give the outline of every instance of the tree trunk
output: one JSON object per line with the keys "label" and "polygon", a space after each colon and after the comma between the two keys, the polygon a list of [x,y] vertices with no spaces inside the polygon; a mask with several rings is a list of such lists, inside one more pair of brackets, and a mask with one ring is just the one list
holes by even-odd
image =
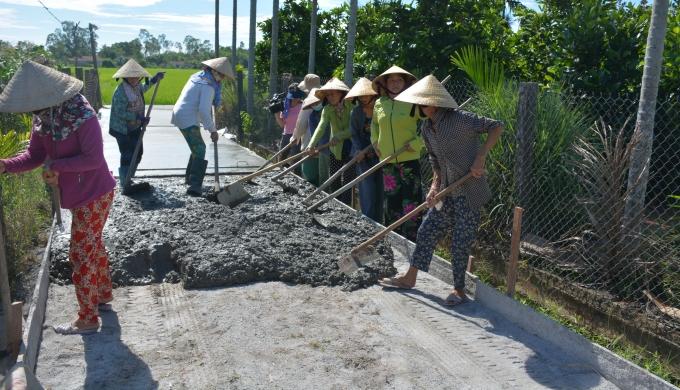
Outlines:
{"label": "tree trunk", "polygon": [[279,0],[273,0],[273,9],[271,39],[271,52],[270,61],[269,84],[269,96],[271,96],[277,92],[278,57],[279,20]]}
{"label": "tree trunk", "polygon": [[237,50],[236,46],[237,42],[236,36],[237,28],[237,1],[233,0],[233,11],[232,22],[233,20],[232,27],[232,54],[231,52],[232,60],[232,65],[234,72],[236,72],[237,58]]}
{"label": "tree trunk", "polygon": [[352,86],[353,82],[353,57],[355,48],[355,44],[357,24],[357,16],[358,0],[350,0],[350,9],[348,30],[346,54],[346,60],[344,76],[344,81],[348,86]]}
{"label": "tree trunk", "polygon": [[219,39],[219,0],[215,0],[215,58],[217,58],[220,56]]}
{"label": "tree trunk", "polygon": [[254,113],[254,92],[255,86],[254,82],[255,72],[255,49],[256,27],[256,7],[257,3],[256,0],[250,0],[250,18],[249,41],[248,77],[247,106],[247,112],[252,117]]}
{"label": "tree trunk", "polygon": [[654,136],[654,121],[658,88],[663,57],[664,40],[666,34],[669,0],[654,0],[652,7],[652,15],[648,34],[643,75],[635,131],[639,133],[639,141],[632,154],[629,172],[627,189],[630,194],[626,202],[624,221],[631,235],[636,236],[639,231],[639,221],[644,209],[646,192],[649,174],[650,161]]}
{"label": "tree trunk", "polygon": [[308,64],[308,73],[314,73],[315,69],[315,56],[316,46],[317,24],[317,13],[318,9],[317,0],[312,0],[312,6],[310,18],[311,19],[310,30],[310,37]]}

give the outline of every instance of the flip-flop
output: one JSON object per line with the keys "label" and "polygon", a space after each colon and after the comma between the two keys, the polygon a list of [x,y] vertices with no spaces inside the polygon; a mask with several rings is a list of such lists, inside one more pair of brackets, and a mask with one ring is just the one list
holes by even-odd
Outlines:
{"label": "flip-flop", "polygon": [[401,277],[389,277],[391,278],[386,278],[380,279],[377,283],[381,286],[385,288],[404,289],[410,289],[414,288],[405,284],[404,283]]}
{"label": "flip-flop", "polygon": [[70,335],[81,334],[83,335],[96,333],[100,327],[90,328],[80,328],[76,327],[71,323],[64,323],[53,327],[54,331],[59,334],[66,335]]}
{"label": "flip-flop", "polygon": [[98,304],[98,311],[100,311],[107,312],[112,311],[112,304],[108,303],[102,303]]}
{"label": "flip-flop", "polygon": [[468,298],[463,298],[455,294],[451,293],[445,298],[444,303],[444,305],[449,306],[456,306],[464,303],[468,301]]}

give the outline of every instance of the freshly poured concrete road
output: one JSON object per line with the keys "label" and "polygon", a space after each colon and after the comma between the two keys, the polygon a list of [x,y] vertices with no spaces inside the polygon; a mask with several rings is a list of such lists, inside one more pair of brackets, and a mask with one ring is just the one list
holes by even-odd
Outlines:
{"label": "freshly poured concrete road", "polygon": [[[144,139],[144,151],[141,163],[135,176],[150,176],[183,175],[190,155],[189,149],[179,129],[171,124],[172,106],[154,106]],[[240,147],[237,143],[226,137],[220,137],[218,144],[219,173],[238,173],[255,171],[265,160],[250,150]],[[110,170],[117,176],[118,172],[120,154],[115,138],[108,134],[110,109],[102,107],[100,123],[103,131],[105,157]],[[207,175],[214,174],[214,154],[213,147],[208,131],[200,130],[207,145],[206,158],[209,161]]]}
{"label": "freshly poured concrete road", "polygon": [[[453,308],[444,307],[440,301],[451,287],[423,272],[416,289],[404,292],[384,290],[376,286],[352,292],[343,292],[339,288],[290,285],[279,282],[259,283],[227,288],[185,291],[178,283],[119,288],[114,291],[114,312],[102,313],[102,328],[99,334],[84,336],[59,336],[50,326],[70,320],[77,309],[72,286],[51,285],[37,375],[44,387],[58,389],[430,389],[617,389],[590,366],[572,356],[564,350],[527,332],[475,301]],[[403,255],[395,253],[399,269],[408,267]]]}

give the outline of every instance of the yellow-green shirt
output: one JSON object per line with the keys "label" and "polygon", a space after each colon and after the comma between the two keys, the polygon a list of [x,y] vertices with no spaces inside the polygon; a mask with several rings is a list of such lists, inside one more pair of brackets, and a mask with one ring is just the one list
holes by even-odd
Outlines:
{"label": "yellow-green shirt", "polygon": [[351,138],[350,121],[350,115],[353,107],[350,101],[343,101],[344,108],[342,114],[338,115],[334,107],[330,105],[326,105],[322,111],[320,121],[309,143],[309,147],[316,147],[318,142],[320,141],[328,130],[328,124],[330,124],[330,139],[335,138],[340,141],[337,145],[329,147],[331,152],[337,160],[342,160],[342,154],[343,144],[345,140]]}
{"label": "yellow-green shirt", "polygon": [[391,163],[396,163],[410,161],[419,159],[424,145],[422,138],[417,133],[417,124],[419,116],[410,117],[410,113],[412,108],[412,104],[393,100],[385,96],[383,96],[376,101],[374,108],[373,117],[371,127],[371,142],[377,145],[381,158],[385,158],[393,153],[411,140],[410,145],[414,151],[405,151],[398,155]]}

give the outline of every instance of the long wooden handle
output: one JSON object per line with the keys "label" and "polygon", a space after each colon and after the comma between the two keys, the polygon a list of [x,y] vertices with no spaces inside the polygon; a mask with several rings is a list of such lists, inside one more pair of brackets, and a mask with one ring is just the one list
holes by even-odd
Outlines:
{"label": "long wooden handle", "polygon": [[[428,203],[424,202],[414,209],[372,237],[350,251],[353,254],[359,252],[378,241],[410,219],[417,215],[422,211],[428,207]],[[466,175],[435,195],[433,199],[435,203],[439,201],[462,185],[465,182],[472,177],[471,173],[466,174]]]}
{"label": "long wooden handle", "polygon": [[[143,139],[148,123],[145,123],[142,127],[139,138],[132,156],[131,164],[127,174],[123,188],[127,190],[130,184],[130,183],[136,172],[137,166],[137,159],[142,145]],[[151,101],[147,110],[146,117],[150,117],[151,111],[152,111],[157,94],[160,83],[160,80],[158,80],[155,86]]]}
{"label": "long wooden handle", "polygon": [[292,171],[307,160],[312,157],[311,153],[293,164],[281,172],[276,175],[272,177],[272,180],[276,180],[279,178]]}
{"label": "long wooden handle", "polygon": [[363,149],[353,158],[349,162],[343,166],[313,192],[303,200],[303,203],[307,203],[315,196],[324,189],[331,185],[331,183],[341,175],[345,171],[355,164],[358,160],[359,156],[366,153],[374,146],[369,145]]}
{"label": "long wooden handle", "polygon": [[215,181],[214,188],[217,193],[220,189],[219,174],[218,151],[218,147],[217,142],[213,142],[214,148],[214,171]]}
{"label": "long wooden handle", "polygon": [[392,154],[382,160],[368,170],[351,181],[333,193],[328,195],[324,198],[306,209],[310,212],[316,209],[320,206],[329,201],[335,198],[353,186],[360,181],[364,179],[391,161],[395,157],[400,154],[408,148],[410,142],[414,141],[414,139],[411,139],[403,146]]}
{"label": "long wooden handle", "polygon": [[54,211],[56,219],[57,226],[61,228],[63,227],[61,211],[61,202],[59,189],[58,185],[53,185],[55,186],[51,186],[51,192]]}
{"label": "long wooden handle", "polygon": [[273,161],[282,154],[291,148],[294,144],[290,141],[286,146],[282,148],[261,165],[257,170],[259,171],[260,170],[267,166],[267,165]]}
{"label": "long wooden handle", "polygon": [[[309,155],[312,153],[312,150],[305,150],[293,156],[287,158],[277,163],[271,165],[241,178],[235,182],[245,182],[251,179],[259,176],[274,169],[284,165],[301,157]],[[322,150],[330,146],[330,142],[317,148],[317,150]]]}

